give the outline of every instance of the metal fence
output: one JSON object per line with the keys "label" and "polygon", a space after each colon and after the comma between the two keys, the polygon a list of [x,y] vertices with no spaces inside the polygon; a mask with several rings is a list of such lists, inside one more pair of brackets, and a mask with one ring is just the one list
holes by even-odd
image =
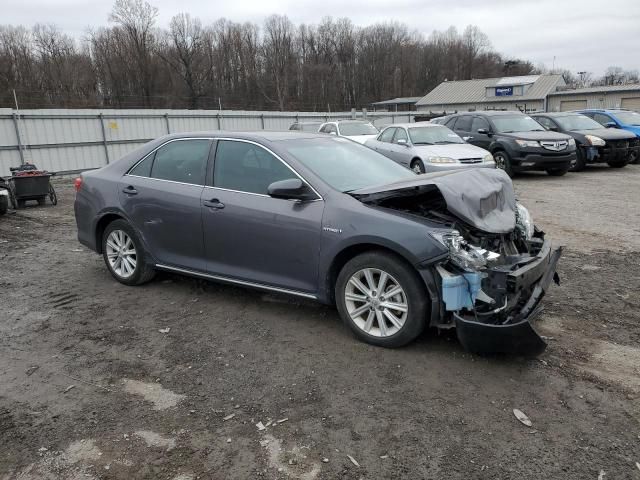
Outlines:
{"label": "metal fence", "polygon": [[[120,158],[133,149],[153,139],[169,133],[218,130],[241,131],[266,130],[287,130],[294,121],[325,121],[349,118],[364,118],[365,112],[271,112],[249,111],[125,110],[22,110],[0,109],[0,176],[10,175],[9,168],[25,162],[34,163],[40,168],[59,173],[70,173],[101,167]],[[392,123],[411,122],[415,112],[374,112],[366,115],[367,119],[379,127]]]}

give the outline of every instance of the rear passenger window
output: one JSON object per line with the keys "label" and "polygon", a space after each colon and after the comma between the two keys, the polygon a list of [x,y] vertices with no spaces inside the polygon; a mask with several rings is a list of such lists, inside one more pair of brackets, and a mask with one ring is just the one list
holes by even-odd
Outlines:
{"label": "rear passenger window", "polygon": [[170,142],[156,151],[150,175],[153,178],[159,179],[199,185],[204,185],[205,172],[210,143],[208,139],[201,140],[182,140]]}
{"label": "rear passenger window", "polygon": [[154,153],[150,155],[140,162],[129,171],[128,174],[137,176],[146,177],[150,177],[153,160],[155,155],[155,151]]}
{"label": "rear passenger window", "polygon": [[458,120],[455,125],[455,130],[458,130],[466,132],[470,132],[471,130],[472,117],[470,116],[462,116],[458,118]]}
{"label": "rear passenger window", "polygon": [[215,187],[244,192],[268,195],[268,185],[274,182],[288,179],[297,178],[294,172],[281,161],[263,148],[246,142],[222,140],[218,142],[215,159],[213,185]]}
{"label": "rear passenger window", "polygon": [[396,129],[397,128],[389,127],[383,131],[379,138],[379,141],[384,142],[391,142]]}

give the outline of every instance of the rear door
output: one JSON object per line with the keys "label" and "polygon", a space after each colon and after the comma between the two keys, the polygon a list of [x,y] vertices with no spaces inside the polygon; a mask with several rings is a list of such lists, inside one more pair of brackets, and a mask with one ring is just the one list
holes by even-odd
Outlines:
{"label": "rear door", "polygon": [[119,194],[121,206],[128,217],[142,237],[147,247],[159,263],[163,264],[191,269],[204,270],[205,266],[201,212],[201,196],[204,188],[205,174],[211,143],[211,139],[175,139],[163,145],[132,168],[122,179],[119,185]]}
{"label": "rear door", "polygon": [[324,202],[318,194],[317,200],[301,202],[270,197],[267,193],[268,186],[276,181],[299,177],[286,163],[262,146],[249,141],[222,139],[217,142],[212,180],[204,190],[202,208],[207,269],[211,274],[236,280],[309,293],[317,292],[319,254]]}

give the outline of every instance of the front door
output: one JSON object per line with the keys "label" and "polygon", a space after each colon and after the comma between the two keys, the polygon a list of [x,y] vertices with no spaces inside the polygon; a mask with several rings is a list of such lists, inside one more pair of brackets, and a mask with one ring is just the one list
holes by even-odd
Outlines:
{"label": "front door", "polygon": [[205,250],[208,262],[207,269],[211,274],[242,281],[310,293],[317,292],[320,243],[324,202],[320,197],[313,201],[303,202],[273,198],[267,194],[267,188],[272,182],[298,177],[284,162],[261,146],[251,142],[236,140],[219,140],[216,151],[212,186],[205,187],[202,198],[202,204]]}
{"label": "front door", "polygon": [[119,195],[122,208],[141,236],[150,252],[160,264],[200,270],[205,270],[201,212],[201,198],[204,185],[206,167],[211,141],[207,139],[176,139],[164,145],[141,161],[124,176],[119,184]]}

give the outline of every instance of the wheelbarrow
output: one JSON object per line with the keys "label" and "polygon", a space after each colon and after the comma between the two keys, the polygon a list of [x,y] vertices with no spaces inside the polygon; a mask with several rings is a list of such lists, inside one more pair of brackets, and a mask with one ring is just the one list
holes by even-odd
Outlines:
{"label": "wheelbarrow", "polygon": [[49,179],[55,174],[46,171],[38,170],[33,164],[26,164],[19,167],[11,167],[12,176],[8,178],[9,194],[13,209],[24,208],[27,201],[32,200],[37,201],[39,205],[44,205],[48,197],[53,206],[57,204],[57,196],[54,188]]}

